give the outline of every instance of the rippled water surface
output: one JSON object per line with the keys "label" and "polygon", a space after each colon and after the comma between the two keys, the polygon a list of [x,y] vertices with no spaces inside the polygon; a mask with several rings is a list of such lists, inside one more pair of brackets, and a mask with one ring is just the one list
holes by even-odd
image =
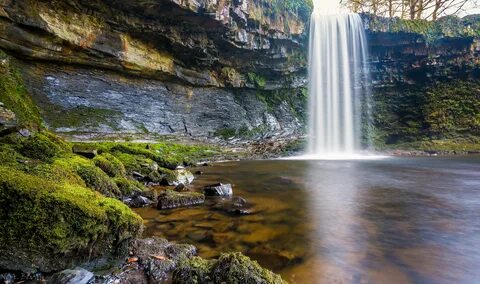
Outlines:
{"label": "rippled water surface", "polygon": [[210,258],[227,251],[241,251],[278,273],[291,283],[480,283],[480,157],[435,158],[392,158],[380,160],[330,161],[296,161],[290,160],[230,162],[200,169],[206,173],[196,181],[195,188],[220,181],[233,184],[235,195],[243,197],[255,205],[256,215],[235,217],[213,209],[213,199],[203,206],[165,211],[148,208],[138,210],[147,222],[146,236],[158,235],[172,240],[196,244],[202,256]]}

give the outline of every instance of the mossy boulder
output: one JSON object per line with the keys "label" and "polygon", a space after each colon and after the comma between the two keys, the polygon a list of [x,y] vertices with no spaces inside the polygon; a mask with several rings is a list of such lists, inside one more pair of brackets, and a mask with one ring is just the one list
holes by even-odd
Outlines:
{"label": "mossy boulder", "polygon": [[67,158],[57,159],[54,163],[58,165],[63,168],[70,169],[77,173],[85,183],[86,186],[95,190],[101,193],[106,196],[113,197],[117,197],[121,196],[121,191],[113,180],[104,172],[99,168],[94,165],[92,161],[79,156],[72,156]]}
{"label": "mossy boulder", "polygon": [[46,162],[53,160],[55,157],[59,157],[67,153],[71,152],[71,148],[68,143],[64,141],[57,136],[46,131],[42,131],[34,134],[26,139],[22,138],[18,138],[19,140],[18,146],[19,146],[18,152],[26,157],[39,160]]}
{"label": "mossy boulder", "polygon": [[159,194],[157,208],[162,210],[165,209],[171,209],[181,207],[186,207],[205,203],[205,195],[195,192],[178,192],[170,190],[167,190]]}
{"label": "mossy boulder", "polygon": [[93,160],[96,166],[103,170],[105,173],[111,177],[122,177],[126,175],[126,171],[125,167],[121,161],[117,158],[111,154],[107,153],[103,154],[95,157]]}
{"label": "mossy boulder", "polygon": [[173,283],[205,283],[260,284],[281,284],[286,283],[280,276],[268,270],[261,267],[257,262],[252,260],[248,257],[240,253],[228,253],[222,255],[216,260],[207,260],[197,257],[190,258],[180,262],[173,274]]}
{"label": "mossy boulder", "polygon": [[77,185],[61,184],[54,182],[16,170],[10,167],[0,166],[0,224],[0,269],[15,270],[27,272],[39,271],[46,272],[61,270],[74,265],[99,258],[121,254],[129,240],[138,236],[142,228],[142,219],[119,201],[105,197],[90,189]]}

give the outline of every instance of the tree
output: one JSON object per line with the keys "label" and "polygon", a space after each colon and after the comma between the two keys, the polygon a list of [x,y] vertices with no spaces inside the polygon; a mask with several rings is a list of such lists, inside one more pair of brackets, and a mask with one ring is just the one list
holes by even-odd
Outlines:
{"label": "tree", "polygon": [[477,7],[480,0],[342,0],[342,4],[353,12],[365,12],[384,17],[392,17],[396,16],[408,19],[427,19],[436,20],[439,16],[455,15],[462,11],[466,7]]}

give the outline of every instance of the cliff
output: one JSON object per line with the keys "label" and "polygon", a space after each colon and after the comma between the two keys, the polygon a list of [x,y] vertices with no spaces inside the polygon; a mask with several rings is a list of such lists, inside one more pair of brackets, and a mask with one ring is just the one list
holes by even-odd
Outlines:
{"label": "cliff", "polygon": [[[464,18],[450,17],[442,18],[435,22],[416,20],[389,19],[364,16],[364,21],[367,29],[370,48],[372,80],[372,121],[371,135],[376,147],[420,147],[431,149],[420,145],[437,141],[445,149],[456,149],[466,151],[480,141],[480,61],[480,21],[478,16],[473,15]],[[432,149],[440,146],[434,145]]]}
{"label": "cliff", "polygon": [[100,134],[111,133],[138,133],[177,134],[196,137],[213,137],[228,133],[251,136],[291,135],[301,129],[302,121],[301,110],[282,99],[273,108],[264,97],[272,93],[287,93],[292,96],[303,96],[301,88],[304,84],[306,63],[303,44],[306,38],[306,25],[309,6],[302,1],[221,0],[189,1],[168,0],[154,1],[100,1],[70,0],[66,1],[2,0],[0,4],[0,48],[17,57],[28,89],[41,109],[48,125],[57,132]]}

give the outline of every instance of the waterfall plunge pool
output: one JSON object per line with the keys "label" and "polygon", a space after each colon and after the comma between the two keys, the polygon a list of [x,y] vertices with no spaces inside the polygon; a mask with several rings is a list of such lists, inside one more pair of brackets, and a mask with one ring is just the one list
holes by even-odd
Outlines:
{"label": "waterfall plunge pool", "polygon": [[200,169],[205,172],[194,184],[195,190],[219,181],[234,184],[234,195],[242,197],[255,205],[256,214],[236,217],[215,209],[214,204],[219,200],[211,199],[203,206],[162,211],[152,208],[144,208],[137,211],[146,221],[145,236],[160,236],[174,241],[195,244],[203,257],[214,257],[222,252],[241,251],[265,266],[280,274],[291,283],[478,283],[480,279],[480,225],[480,156],[464,157],[407,157],[367,160],[279,160],[228,162]]}

